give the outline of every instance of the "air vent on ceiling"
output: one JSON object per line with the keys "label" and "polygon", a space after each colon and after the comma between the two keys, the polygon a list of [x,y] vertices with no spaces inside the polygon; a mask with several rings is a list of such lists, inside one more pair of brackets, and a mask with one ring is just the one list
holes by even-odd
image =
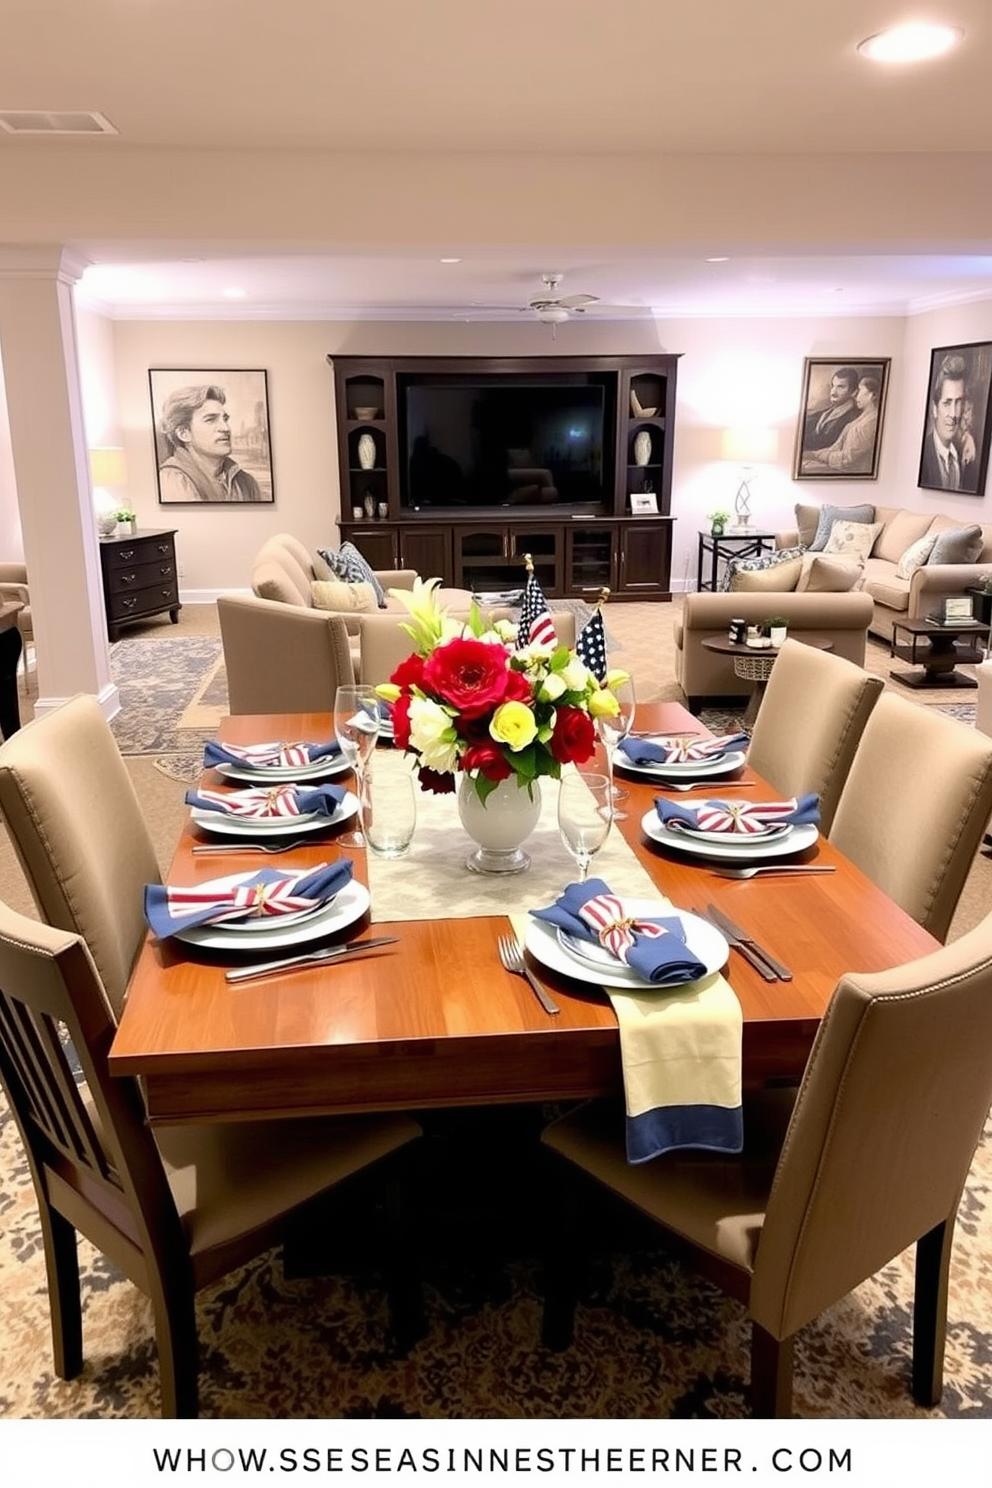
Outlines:
{"label": "air vent on ceiling", "polygon": [[0,114],[0,129],[13,134],[87,134],[118,134],[117,130],[104,115],[94,111],[30,111],[2,110]]}

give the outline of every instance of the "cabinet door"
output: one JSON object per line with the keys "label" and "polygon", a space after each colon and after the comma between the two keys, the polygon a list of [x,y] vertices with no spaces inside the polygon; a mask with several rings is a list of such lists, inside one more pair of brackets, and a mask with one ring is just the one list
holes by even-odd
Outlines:
{"label": "cabinet door", "polygon": [[393,530],[387,527],[377,528],[373,525],[360,527],[342,524],[342,537],[351,541],[374,570],[394,570],[401,566],[397,561],[395,534]]}
{"label": "cabinet door", "polygon": [[595,600],[603,586],[616,590],[616,551],[617,525],[599,522],[584,526],[577,522],[565,530],[565,593]]}
{"label": "cabinet door", "polygon": [[423,578],[440,577],[446,585],[452,585],[451,528],[435,527],[406,526],[399,532],[399,567],[414,570]]}
{"label": "cabinet door", "polygon": [[669,523],[652,523],[648,518],[622,525],[620,532],[620,556],[618,580],[618,592],[623,595],[668,596],[670,586],[671,528]]}

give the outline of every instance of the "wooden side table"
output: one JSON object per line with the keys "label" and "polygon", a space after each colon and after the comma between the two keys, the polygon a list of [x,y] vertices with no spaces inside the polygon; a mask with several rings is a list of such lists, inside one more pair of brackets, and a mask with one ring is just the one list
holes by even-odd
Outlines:
{"label": "wooden side table", "polygon": [[[744,712],[743,727],[748,733],[753,728],[764,694],[765,687],[779,653],[776,648],[754,648],[742,643],[731,642],[726,634],[701,638],[701,645],[707,650],[732,657],[735,675],[754,684]],[[833,641],[826,636],[810,632],[795,634],[789,632],[789,638],[825,651],[833,650]]]}
{"label": "wooden side table", "polygon": [[[921,620],[904,620],[893,623],[889,656],[900,658],[915,666],[922,666],[923,671],[915,673],[890,671],[890,676],[904,685],[915,688],[935,687],[942,688],[976,688],[976,680],[954,670],[958,663],[976,664],[984,659],[985,649],[975,643],[981,641],[988,644],[991,626],[975,620],[966,624],[941,625]],[[897,635],[900,631],[910,638],[908,646],[897,644]],[[956,643],[961,639],[970,643],[963,649],[959,649]],[[920,655],[919,646],[922,641],[928,642],[926,648]]]}
{"label": "wooden side table", "polygon": [[[717,535],[707,531],[700,531],[698,535],[697,578],[697,591],[716,591],[718,587],[719,564],[734,558],[748,558],[760,556],[763,552],[773,550],[775,533],[753,530],[729,532]],[[709,579],[704,581],[704,567],[709,557]]]}

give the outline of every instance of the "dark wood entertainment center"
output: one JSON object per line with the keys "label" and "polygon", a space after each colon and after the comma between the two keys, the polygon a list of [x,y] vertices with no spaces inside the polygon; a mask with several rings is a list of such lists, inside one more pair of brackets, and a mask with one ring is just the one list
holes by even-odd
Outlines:
{"label": "dark wood entertainment center", "polygon": [[[482,592],[518,587],[523,581],[523,555],[528,552],[547,597],[593,598],[605,584],[618,600],[670,599],[672,536],[671,495],[677,355],[495,358],[360,358],[327,356],[334,371],[341,484],[340,530],[377,569],[415,568],[423,576],[440,576],[446,584]],[[591,373],[605,386],[609,426],[615,426],[612,491],[600,511],[570,510],[567,504],[450,508],[417,511],[403,507],[399,390],[408,378],[424,375],[530,374]],[[630,496],[652,490],[657,499],[657,513],[633,515]],[[361,465],[357,445],[364,434],[371,435],[376,451],[371,469]],[[633,442],[643,430],[651,443],[646,463],[637,464]],[[364,508],[368,497],[376,515],[354,518],[352,508]],[[634,414],[634,405],[656,412]]]}

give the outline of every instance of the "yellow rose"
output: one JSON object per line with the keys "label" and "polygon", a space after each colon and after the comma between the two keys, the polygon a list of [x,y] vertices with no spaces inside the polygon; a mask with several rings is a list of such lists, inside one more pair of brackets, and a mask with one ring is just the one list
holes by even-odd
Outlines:
{"label": "yellow rose", "polygon": [[510,701],[499,706],[495,711],[489,730],[491,737],[498,742],[505,744],[514,752],[520,751],[533,741],[537,733],[537,725],[533,712],[526,704],[518,701]]}
{"label": "yellow rose", "polygon": [[630,681],[630,674],[624,670],[616,669],[612,669],[607,672],[606,682],[605,685],[610,688],[614,688],[623,683]]}
{"label": "yellow rose", "polygon": [[401,689],[396,685],[388,682],[376,685],[375,690],[377,696],[389,703],[395,703],[401,695]]}
{"label": "yellow rose", "polygon": [[617,716],[620,710],[618,701],[615,695],[607,689],[598,689],[591,694],[588,703],[588,711],[593,718],[600,717],[612,717]]}

